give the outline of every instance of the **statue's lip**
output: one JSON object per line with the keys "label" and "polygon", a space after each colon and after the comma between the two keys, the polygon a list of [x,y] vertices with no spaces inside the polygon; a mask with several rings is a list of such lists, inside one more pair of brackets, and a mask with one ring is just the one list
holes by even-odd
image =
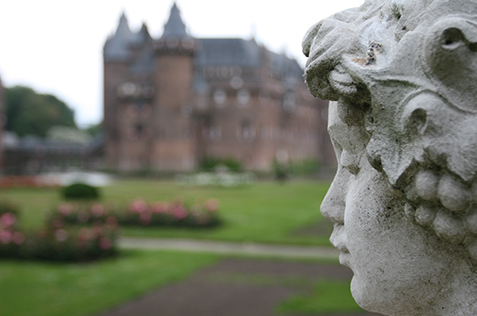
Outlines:
{"label": "statue's lip", "polygon": [[342,265],[350,268],[350,256],[349,252],[341,252],[339,255],[339,263]]}

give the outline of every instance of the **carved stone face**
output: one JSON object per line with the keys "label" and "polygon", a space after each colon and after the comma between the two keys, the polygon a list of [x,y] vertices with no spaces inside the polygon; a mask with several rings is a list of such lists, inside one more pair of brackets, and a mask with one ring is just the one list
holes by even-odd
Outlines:
{"label": "carved stone face", "polygon": [[[391,315],[467,315],[462,306],[449,307],[463,298],[470,302],[467,306],[477,309],[477,300],[475,296],[456,295],[461,289],[456,280],[460,278],[473,292],[477,287],[477,99],[477,0],[369,0],[359,8],[339,13],[315,25],[306,35],[303,44],[304,53],[309,57],[304,75],[311,92],[321,98],[339,101],[330,110],[329,129],[339,160],[338,173],[322,206],[322,213],[334,222],[335,229],[330,241],[342,252],[341,261],[355,272],[352,284],[353,295],[363,308]],[[437,305],[445,299],[447,304],[437,313]]]}
{"label": "carved stone face", "polygon": [[427,315],[416,309],[416,306],[431,305],[441,288],[450,282],[446,275],[455,255],[443,246],[435,243],[435,236],[410,222],[404,213],[404,203],[394,195],[392,190],[387,184],[383,174],[372,168],[364,155],[368,135],[362,127],[345,125],[339,117],[336,103],[331,103],[329,114],[329,130],[339,163],[337,173],[321,207],[323,215],[333,222],[334,228],[330,241],[340,252],[340,263],[351,268],[354,273],[351,285],[352,295],[360,306],[371,311],[386,313],[392,310],[392,315]]}

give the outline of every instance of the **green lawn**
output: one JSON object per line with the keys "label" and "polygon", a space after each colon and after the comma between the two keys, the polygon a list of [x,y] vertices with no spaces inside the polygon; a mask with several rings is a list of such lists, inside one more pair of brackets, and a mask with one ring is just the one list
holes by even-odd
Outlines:
{"label": "green lawn", "polygon": [[158,251],[125,251],[123,255],[117,258],[89,264],[57,264],[36,262],[6,261],[0,261],[0,314],[15,316],[68,316],[93,314],[140,295],[159,286],[167,284],[185,278],[202,267],[213,263],[219,258],[214,255]]}
{"label": "green lawn", "polygon": [[[0,261],[0,315],[23,316],[57,315],[80,316],[92,314],[145,293],[150,290],[186,277],[204,266],[212,264],[222,257],[214,255],[159,251],[136,251],[126,251],[117,258],[89,264],[55,264],[38,262]],[[297,234],[303,228],[325,221],[319,213],[319,206],[330,183],[307,181],[292,181],[283,185],[273,182],[259,182],[250,187],[230,188],[182,188],[171,181],[123,180],[102,189],[103,202],[124,205],[133,198],[141,197],[149,201],[162,200],[168,201],[180,194],[188,203],[194,203],[197,198],[218,198],[221,203],[221,213],[225,224],[221,227],[209,230],[151,228],[151,229],[128,228],[123,230],[124,235],[137,236],[177,238],[193,238],[247,242],[294,244],[314,244],[329,245],[328,234]],[[0,198],[14,202],[20,207],[22,214],[21,222],[25,229],[33,229],[41,226],[45,212],[54,207],[60,200],[59,190],[51,189],[9,189],[0,191]],[[312,295],[294,297],[282,305],[278,310],[290,312],[315,312],[321,308],[316,302],[322,295],[323,285],[318,284],[316,292]],[[337,289],[331,285],[332,291],[327,301],[343,297],[344,286],[339,284]],[[347,305],[341,310],[332,304],[330,310],[345,311],[356,307]]]}
{"label": "green lawn", "polygon": [[[167,228],[127,228],[123,230],[123,235],[150,237],[181,238],[188,238],[222,240],[240,242],[249,242],[314,245],[329,245],[327,233],[321,234],[302,234],[296,233],[300,228],[318,223],[323,220],[319,212],[319,206],[329,186],[328,182],[304,181],[292,181],[282,185],[275,182],[258,182],[252,186],[234,188],[204,187],[186,188],[178,186],[173,181],[123,180],[102,189],[103,196],[102,201],[109,203],[113,201],[119,205],[124,205],[133,198],[141,197],[149,201],[162,200],[169,201],[177,195],[182,196],[186,202],[192,204],[199,198],[217,198],[221,203],[221,214],[224,220],[224,225],[218,228],[206,230]],[[16,203],[20,206],[23,214],[22,223],[25,228],[31,228],[41,226],[42,211],[50,209],[60,200],[59,192],[55,190],[21,189],[9,189],[1,192],[0,197]]]}
{"label": "green lawn", "polygon": [[337,313],[354,313],[363,311],[357,304],[352,297],[350,290],[350,285],[349,281],[321,280],[315,284],[312,294],[296,295],[289,298],[277,307],[277,311],[280,313],[289,313],[309,315],[325,315]]}

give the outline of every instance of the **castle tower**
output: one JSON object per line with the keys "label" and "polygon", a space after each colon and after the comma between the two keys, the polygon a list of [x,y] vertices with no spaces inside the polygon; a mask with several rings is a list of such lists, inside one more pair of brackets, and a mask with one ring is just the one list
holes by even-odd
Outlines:
{"label": "castle tower", "polygon": [[119,24],[116,33],[108,38],[104,46],[103,52],[104,72],[104,109],[103,107],[105,138],[105,165],[117,167],[120,165],[121,153],[121,128],[119,114],[119,109],[117,103],[117,94],[118,88],[128,75],[129,62],[131,58],[131,54],[129,50],[129,42],[133,35],[129,28],[125,14],[123,13],[120,18]]}
{"label": "castle tower", "polygon": [[154,123],[151,119],[153,91],[152,77],[153,69],[152,40],[145,25],[136,33],[130,31],[125,15],[123,14],[120,19],[116,33],[107,40],[104,47],[104,116],[106,165],[115,169],[126,171],[149,169],[151,164],[152,127]]}
{"label": "castle tower", "polygon": [[162,37],[153,43],[154,51],[154,95],[153,113],[155,125],[154,130],[154,140],[152,160],[152,168],[162,171],[182,171],[194,169],[196,162],[195,146],[191,110],[187,103],[194,80],[194,56],[197,49],[197,42],[188,33],[180,15],[180,11],[174,2],[168,21],[165,25]]}

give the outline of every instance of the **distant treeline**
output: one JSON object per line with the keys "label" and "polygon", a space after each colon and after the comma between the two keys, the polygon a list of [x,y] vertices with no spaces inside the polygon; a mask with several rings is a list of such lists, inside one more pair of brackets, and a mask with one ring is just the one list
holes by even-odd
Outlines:
{"label": "distant treeline", "polygon": [[[13,86],[15,87],[5,88],[5,130],[14,132],[19,136],[32,135],[42,137],[46,137],[49,129],[54,126],[63,126],[77,128],[74,116],[74,110],[70,108],[67,104],[53,95],[49,94],[39,94],[29,87],[21,86]],[[96,132],[99,126],[93,126],[91,132]]]}

